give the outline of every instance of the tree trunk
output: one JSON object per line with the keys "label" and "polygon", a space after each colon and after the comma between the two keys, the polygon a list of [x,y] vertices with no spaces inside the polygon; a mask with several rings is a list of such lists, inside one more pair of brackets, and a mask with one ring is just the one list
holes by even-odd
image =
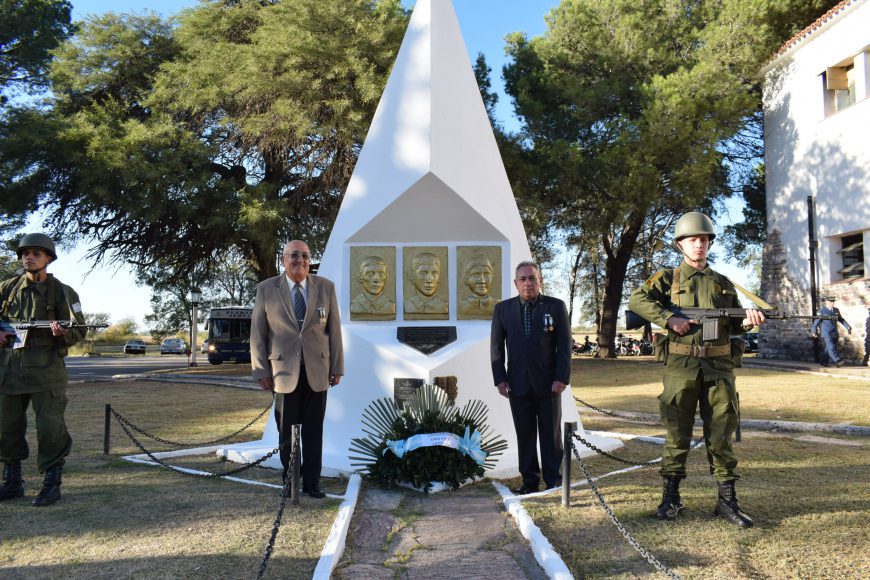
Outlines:
{"label": "tree trunk", "polygon": [[569,276],[569,293],[568,298],[569,322],[573,323],[573,318],[574,302],[578,286],[580,263],[582,252],[578,246],[577,252]]}
{"label": "tree trunk", "polygon": [[643,223],[645,212],[641,211],[635,211],[629,216],[626,227],[619,238],[619,246],[614,249],[609,238],[605,235],[602,240],[606,255],[605,268],[605,284],[602,311],[601,326],[598,339],[599,347],[597,358],[615,358],[614,340],[616,336],[619,309],[622,301],[625,277],[630,260]]}

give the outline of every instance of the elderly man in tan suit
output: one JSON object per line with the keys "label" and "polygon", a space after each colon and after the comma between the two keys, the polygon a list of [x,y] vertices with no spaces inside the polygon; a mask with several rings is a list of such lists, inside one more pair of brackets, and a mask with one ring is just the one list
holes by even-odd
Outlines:
{"label": "elderly man in tan suit", "polygon": [[[274,392],[276,421],[278,426],[280,443],[290,440],[292,424],[301,424],[303,493],[315,498],[326,497],[319,484],[322,461],[322,439],[328,387],[337,385],[344,373],[341,325],[334,284],[328,279],[309,274],[311,252],[303,241],[295,240],[286,244],[281,258],[284,274],[266,280],[257,285],[256,300],[252,316],[251,351],[253,378],[263,389]],[[290,449],[288,444],[280,453],[285,480],[289,469]]]}

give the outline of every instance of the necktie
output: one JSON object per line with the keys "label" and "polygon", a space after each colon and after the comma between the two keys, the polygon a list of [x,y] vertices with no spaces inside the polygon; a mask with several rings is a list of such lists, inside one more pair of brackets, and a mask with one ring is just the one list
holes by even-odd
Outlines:
{"label": "necktie", "polygon": [[524,333],[526,337],[529,337],[531,333],[531,302],[525,301],[523,309],[523,321]]}
{"label": "necktie", "polygon": [[304,321],[306,308],[305,302],[302,293],[302,286],[297,282],[294,286],[295,293],[294,306],[295,314],[301,328]]}

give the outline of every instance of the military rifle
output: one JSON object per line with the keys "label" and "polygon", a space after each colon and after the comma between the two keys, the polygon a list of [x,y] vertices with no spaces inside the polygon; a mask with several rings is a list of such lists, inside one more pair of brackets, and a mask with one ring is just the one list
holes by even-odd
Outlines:
{"label": "military rifle", "polygon": [[[690,320],[698,320],[702,327],[702,341],[713,341],[719,339],[719,327],[718,320],[722,318],[742,319],[746,317],[746,308],[706,308],[684,307],[670,307],[676,316]],[[829,315],[796,315],[785,313],[777,309],[760,309],[766,319],[776,319],[783,320],[787,319],[832,320],[837,320],[837,316]],[[649,321],[629,310],[625,310],[626,330],[633,330],[641,327]]]}
{"label": "military rifle", "polygon": [[[0,331],[11,333],[16,333],[16,331],[20,331],[40,329],[50,329],[52,322],[57,322],[63,329],[88,328],[86,329],[106,328],[110,325],[104,323],[100,324],[94,324],[80,323],[74,320],[60,320],[56,321],[46,320],[35,320],[27,322],[13,323],[6,321],[0,321]],[[10,336],[5,345],[2,345],[8,347],[13,346],[15,340],[15,336]]]}

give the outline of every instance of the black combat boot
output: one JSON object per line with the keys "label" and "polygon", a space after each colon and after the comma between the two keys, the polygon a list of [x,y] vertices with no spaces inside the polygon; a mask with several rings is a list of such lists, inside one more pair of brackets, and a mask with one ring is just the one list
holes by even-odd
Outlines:
{"label": "black combat boot", "polygon": [[24,497],[24,489],[22,475],[22,466],[20,461],[16,461],[11,463],[6,463],[3,470],[3,483],[0,489],[0,501]]}
{"label": "black combat boot", "polygon": [[677,476],[663,476],[663,490],[662,501],[655,514],[656,518],[672,521],[676,519],[680,512],[684,509],[684,505],[682,504],[679,489],[681,478]]}
{"label": "black combat boot", "polygon": [[737,501],[735,489],[735,480],[724,482],[717,482],[718,488],[718,501],[715,509],[714,514],[722,517],[728,522],[743,528],[750,528],[753,524],[751,517],[742,511],[739,506]]}
{"label": "black combat boot", "polygon": [[62,484],[62,466],[54,466],[47,469],[44,477],[43,486],[39,494],[33,501],[33,505],[39,507],[51,505],[57,502],[61,497],[60,488]]}

